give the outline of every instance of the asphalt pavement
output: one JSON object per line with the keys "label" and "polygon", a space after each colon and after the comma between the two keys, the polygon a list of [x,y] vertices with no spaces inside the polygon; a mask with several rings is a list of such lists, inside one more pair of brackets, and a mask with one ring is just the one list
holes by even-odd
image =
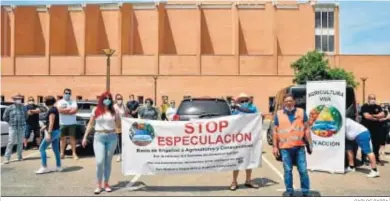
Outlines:
{"label": "asphalt pavement", "polygon": [[[249,189],[241,185],[237,191],[228,190],[232,177],[232,172],[220,172],[197,174],[171,175],[146,175],[123,176],[121,172],[121,164],[113,160],[112,175],[110,181],[114,191],[110,193],[104,192],[98,196],[280,196],[284,193],[283,172],[282,164],[274,159],[271,148],[264,139],[262,167],[253,170],[253,180],[262,186],[258,189]],[[38,150],[28,150],[23,153],[24,161],[13,161],[8,164],[3,164],[3,157],[1,167],[1,196],[92,196],[95,188],[95,161],[93,156],[81,156],[80,160],[75,160],[70,157],[63,160],[64,172],[54,172],[36,176],[35,172],[40,166],[40,156]],[[381,176],[377,178],[367,178],[365,174],[369,172],[369,166],[359,167],[356,172],[345,174],[333,174],[322,172],[309,172],[313,196],[390,196],[390,150],[389,145],[386,150],[386,155],[382,157],[385,161],[385,166],[378,166]],[[54,155],[51,150],[47,150],[49,167],[55,167]],[[294,188],[299,189],[300,185],[298,172],[294,168]],[[245,172],[241,171],[238,178],[242,185],[245,180]],[[131,184],[130,188],[125,186]],[[15,158],[16,154],[11,155]],[[295,195],[299,196],[299,192]]]}

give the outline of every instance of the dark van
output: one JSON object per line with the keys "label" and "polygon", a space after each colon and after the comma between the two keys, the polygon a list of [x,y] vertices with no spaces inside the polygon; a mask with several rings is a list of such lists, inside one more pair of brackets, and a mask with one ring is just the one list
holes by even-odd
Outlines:
{"label": "dark van", "polygon": [[[283,89],[279,91],[275,98],[275,100],[272,104],[270,108],[270,112],[274,115],[276,111],[281,109],[283,104],[283,96],[286,94],[292,94],[296,102],[296,107],[302,108],[302,109],[306,110],[306,85],[294,85],[296,86],[291,86]],[[354,89],[351,87],[347,87],[346,92],[346,115],[347,113],[350,118],[356,119],[358,116],[358,111]],[[272,120],[269,128],[267,132],[267,141],[269,145],[273,145],[272,138],[273,126],[273,122]]]}

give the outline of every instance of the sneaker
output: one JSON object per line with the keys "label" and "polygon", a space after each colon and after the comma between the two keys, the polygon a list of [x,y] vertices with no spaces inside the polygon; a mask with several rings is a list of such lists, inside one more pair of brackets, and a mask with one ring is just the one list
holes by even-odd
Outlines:
{"label": "sneaker", "polygon": [[108,185],[106,185],[104,189],[106,192],[112,192],[112,190],[110,186]]}
{"label": "sneaker", "polygon": [[23,161],[24,159],[23,158],[19,158],[18,161]]}
{"label": "sneaker", "polygon": [[354,168],[347,167],[345,170],[346,173],[350,172],[354,172],[357,170]]}
{"label": "sneaker", "polygon": [[55,171],[58,172],[62,172],[63,170],[63,168],[61,167],[56,167]]}
{"label": "sneaker", "polygon": [[121,162],[121,156],[118,156],[116,160],[116,162]]}
{"label": "sneaker", "polygon": [[4,164],[9,164],[10,163],[10,159],[5,159]]}
{"label": "sneaker", "polygon": [[94,190],[94,194],[98,195],[99,194],[102,192],[102,188],[99,187]]}
{"label": "sneaker", "polygon": [[379,172],[377,171],[371,170],[371,171],[367,176],[368,178],[372,178],[379,177]]}
{"label": "sneaker", "polygon": [[42,167],[34,173],[38,174],[42,174],[50,172],[49,168],[46,167]]}

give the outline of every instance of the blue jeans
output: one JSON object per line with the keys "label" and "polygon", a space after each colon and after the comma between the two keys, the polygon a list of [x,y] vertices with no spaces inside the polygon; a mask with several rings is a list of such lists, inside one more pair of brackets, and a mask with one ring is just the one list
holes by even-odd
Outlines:
{"label": "blue jeans", "polygon": [[40,145],[39,149],[41,157],[41,162],[43,167],[47,167],[47,159],[46,150],[49,145],[52,144],[52,149],[55,155],[56,162],[56,166],[59,167],[61,167],[60,150],[59,145],[60,139],[59,141],[60,135],[60,131],[59,129],[57,130],[53,130],[51,134],[51,140],[49,143],[46,139],[42,139],[41,145]]}
{"label": "blue jeans", "polygon": [[290,194],[294,193],[293,184],[293,177],[292,173],[293,165],[293,160],[295,160],[300,176],[302,194],[304,195],[308,195],[310,188],[310,184],[306,161],[306,154],[305,147],[301,146],[303,147],[297,147],[286,149],[282,149],[280,150],[283,163],[284,171],[284,180],[286,188],[286,192]]}
{"label": "blue jeans", "polygon": [[97,181],[100,183],[104,178],[104,182],[108,182],[110,177],[112,160],[116,148],[117,142],[117,135],[114,133],[107,134],[103,133],[95,133],[93,146],[96,159],[97,167],[96,166],[97,172]]}
{"label": "blue jeans", "polygon": [[16,144],[17,146],[17,151],[18,159],[22,159],[23,143],[23,139],[25,132],[25,126],[18,127],[14,127],[10,126],[9,129],[8,143],[6,148],[5,157],[7,160],[11,160],[10,159],[14,145]]}

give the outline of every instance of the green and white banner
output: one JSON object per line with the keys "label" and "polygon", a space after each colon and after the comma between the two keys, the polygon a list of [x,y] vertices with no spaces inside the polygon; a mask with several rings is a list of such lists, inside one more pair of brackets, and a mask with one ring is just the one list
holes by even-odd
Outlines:
{"label": "green and white banner", "polygon": [[345,143],[345,127],[346,93],[346,81],[311,81],[307,83],[307,90],[306,94],[307,100],[306,111],[309,118],[309,122],[312,122],[311,129],[311,135],[313,142],[313,153],[307,156],[307,165],[309,170],[327,171],[334,173],[344,173]]}

